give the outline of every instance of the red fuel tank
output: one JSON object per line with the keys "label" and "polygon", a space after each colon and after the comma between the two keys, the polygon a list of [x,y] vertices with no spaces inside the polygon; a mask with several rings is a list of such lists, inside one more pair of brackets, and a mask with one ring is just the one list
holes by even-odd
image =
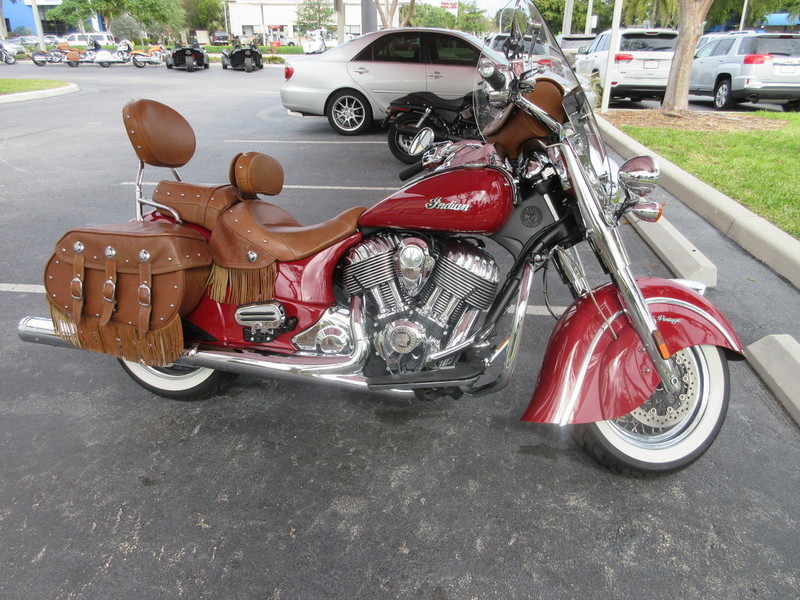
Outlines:
{"label": "red fuel tank", "polygon": [[514,196],[513,183],[503,171],[489,167],[462,168],[433,175],[411,184],[384,199],[363,213],[359,220],[359,227],[370,227],[433,230],[457,233],[492,234],[503,226],[512,212]]}

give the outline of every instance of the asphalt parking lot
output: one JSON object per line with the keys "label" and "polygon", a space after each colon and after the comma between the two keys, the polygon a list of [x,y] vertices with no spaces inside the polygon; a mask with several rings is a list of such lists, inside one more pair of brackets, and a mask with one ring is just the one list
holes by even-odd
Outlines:
{"label": "asphalt parking lot", "polygon": [[[22,63],[0,70],[0,77],[50,77],[78,82],[82,91],[67,96],[0,106],[0,303],[0,541],[0,596],[3,600],[140,598],[367,599],[587,599],[672,598],[783,599],[800,597],[799,484],[800,431],[746,363],[731,363],[731,403],[726,424],[709,452],[686,471],[654,481],[631,480],[605,472],[580,451],[563,428],[520,423],[553,321],[536,313],[528,317],[523,352],[509,387],[491,397],[421,402],[245,377],[216,399],[197,403],[171,402],[151,395],[128,379],[113,359],[104,356],[23,343],[16,336],[16,322],[26,314],[46,314],[44,298],[34,290],[55,241],[70,227],[123,221],[132,217],[136,162],[121,125],[122,104],[134,97],[149,97],[176,107],[195,126],[198,154],[182,172],[185,181],[224,182],[230,158],[239,151],[258,150],[279,158],[286,171],[286,189],[274,200],[306,224],[326,219],[351,206],[370,204],[400,185],[396,175],[403,166],[392,158],[380,129],[355,140],[334,135],[325,120],[289,117],[277,98],[283,71],[269,68],[250,74],[213,68],[192,74],[160,68],[35,66]],[[708,296],[723,309],[747,345],[771,332],[800,336],[798,292],[674,200],[663,195],[669,218],[719,266],[719,285]],[[624,233],[638,275],[670,276],[651,251],[630,231]],[[167,175],[153,172],[144,179],[153,182]],[[542,305],[538,285],[531,302]]]}

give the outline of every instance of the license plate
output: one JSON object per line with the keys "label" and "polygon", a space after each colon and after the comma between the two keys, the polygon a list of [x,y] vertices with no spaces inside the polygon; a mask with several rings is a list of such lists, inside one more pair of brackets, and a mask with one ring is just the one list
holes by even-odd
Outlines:
{"label": "license plate", "polygon": [[795,72],[795,66],[791,65],[781,65],[779,68],[779,73],[786,74],[794,74]]}
{"label": "license plate", "polygon": [[644,63],[643,68],[648,69],[658,69],[659,67],[659,61],[655,60],[645,60]]}

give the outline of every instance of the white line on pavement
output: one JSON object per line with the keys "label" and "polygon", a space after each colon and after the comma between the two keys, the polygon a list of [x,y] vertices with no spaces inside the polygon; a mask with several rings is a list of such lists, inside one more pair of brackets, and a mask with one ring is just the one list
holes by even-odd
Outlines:
{"label": "white line on pavement", "polygon": [[[0,292],[33,293],[45,293],[45,288],[41,285],[11,284],[0,284]],[[528,306],[525,314],[539,316],[549,316],[550,314],[546,306]],[[552,309],[557,314],[562,314],[567,307],[559,306],[553,306]]]}

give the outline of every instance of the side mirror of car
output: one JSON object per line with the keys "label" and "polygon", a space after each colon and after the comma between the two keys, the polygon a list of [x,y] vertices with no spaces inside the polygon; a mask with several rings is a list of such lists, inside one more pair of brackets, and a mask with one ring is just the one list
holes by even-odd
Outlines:
{"label": "side mirror of car", "polygon": [[588,54],[588,47],[586,46],[582,46],[577,49],[577,54]]}

